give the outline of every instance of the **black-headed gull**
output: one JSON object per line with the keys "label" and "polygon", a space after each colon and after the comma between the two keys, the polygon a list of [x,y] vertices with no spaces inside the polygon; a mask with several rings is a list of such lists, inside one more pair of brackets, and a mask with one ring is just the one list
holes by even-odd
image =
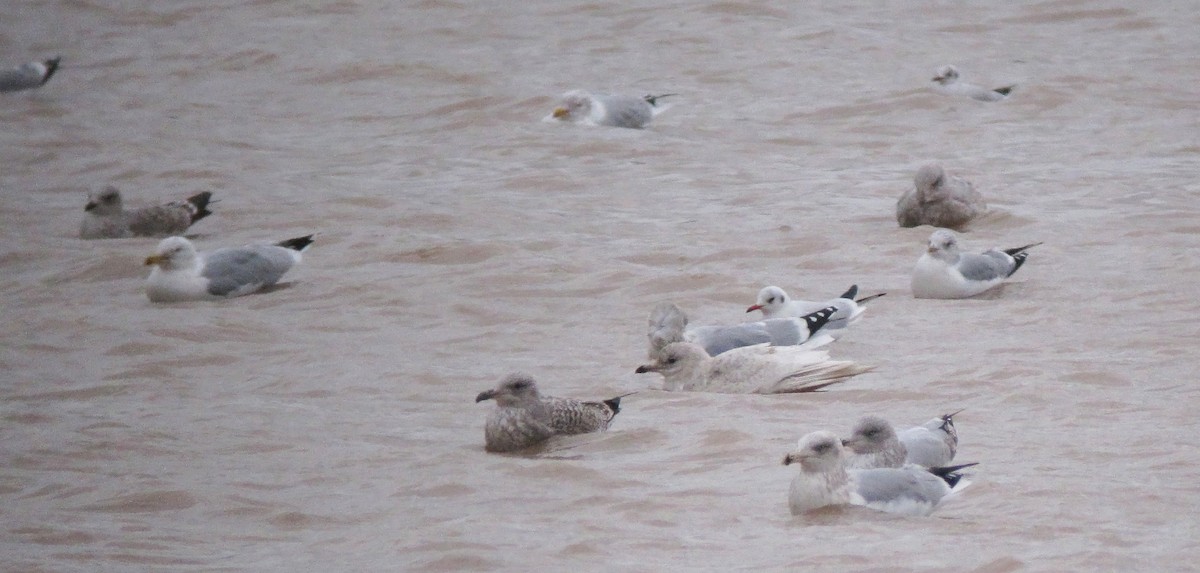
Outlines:
{"label": "black-headed gull", "polygon": [[937,229],[930,237],[926,251],[917,262],[912,275],[912,291],[915,298],[954,299],[975,296],[1001,284],[1021,267],[1028,256],[1026,250],[1041,244],[1041,242],[1004,250],[992,249],[977,254],[960,252],[957,237],[949,230]]}
{"label": "black-headed gull", "polygon": [[1014,85],[990,89],[961,81],[958,69],[952,65],[947,65],[937,69],[937,75],[931,80],[934,84],[934,90],[947,95],[966,96],[979,101],[993,102],[1006,99],[1015,87]]}

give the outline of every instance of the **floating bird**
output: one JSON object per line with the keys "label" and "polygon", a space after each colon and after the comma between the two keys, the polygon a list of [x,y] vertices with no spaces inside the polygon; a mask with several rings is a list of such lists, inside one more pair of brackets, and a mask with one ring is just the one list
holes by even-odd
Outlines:
{"label": "floating bird", "polygon": [[931,514],[937,507],[970,484],[958,471],[978,464],[965,464],[951,467],[927,468],[915,465],[907,465],[900,468],[846,469],[843,445],[834,433],[823,431],[809,433],[800,439],[796,450],[784,457],[784,465],[799,463],[802,471],[792,480],[789,492],[789,508],[794,516],[822,507],[838,505],[859,505],[885,512],[917,516]]}
{"label": "floating bird", "polygon": [[715,356],[736,348],[766,343],[776,346],[802,345],[806,348],[816,348],[832,341],[832,337],[820,333],[827,322],[818,320],[819,311],[806,317],[774,319],[731,325],[688,326],[688,319],[685,313],[672,303],[661,303],[653,309],[648,322],[649,358],[653,360],[659,357],[663,348],[672,342],[689,342],[702,346],[709,355]]}
{"label": "floating bird", "polygon": [[934,164],[921,166],[914,179],[914,188],[909,190],[901,196],[896,205],[896,218],[901,227],[915,227],[921,225],[930,225],[936,227],[958,229],[986,212],[987,206],[979,192],[975,190],[971,183],[961,178],[947,175],[941,166]]}
{"label": "floating bird", "polygon": [[781,287],[769,286],[760,290],[755,304],[747,308],[746,312],[761,311],[765,319],[772,319],[790,317],[802,317],[831,306],[837,310],[825,327],[825,332],[835,336],[840,336],[840,331],[857,321],[866,308],[859,305],[887,294],[881,293],[855,300],[858,290],[857,285],[853,285],[838,298],[819,302],[792,299]]}
{"label": "floating bird", "polygon": [[273,244],[258,244],[219,249],[206,253],[199,253],[188,239],[176,236],[166,238],[160,242],[154,254],[145,260],[146,265],[155,267],[147,279],[147,295],[152,302],[173,302],[236,297],[252,293],[275,284],[289,269],[301,260],[301,253],[313,243],[313,234]]}
{"label": "floating bird", "polygon": [[160,236],[181,234],[196,222],[212,214],[207,208],[211,200],[212,192],[201,192],[183,200],[131,210],[124,210],[120,191],[114,187],[109,186],[98,193],[89,195],[79,236],[84,239],[121,238],[136,236]]}
{"label": "floating bird", "polygon": [[937,74],[932,80],[936,91],[947,95],[966,96],[979,101],[993,102],[1006,99],[1015,87],[1015,85],[991,89],[960,81],[960,73],[954,65],[947,65],[938,69]]}
{"label": "floating bird", "polygon": [[573,90],[563,95],[561,105],[555,109],[547,119],[579,124],[634,128],[643,128],[668,106],[658,106],[658,99],[678,94],[647,95],[642,97],[615,95],[594,95],[582,90]]}
{"label": "floating bird", "polygon": [[[808,392],[817,390],[870,370],[846,361],[831,361],[827,352],[796,346],[770,346],[766,344],[736,348],[714,357],[709,355],[701,346],[687,342],[675,342],[665,346],[653,362],[639,366],[635,373],[657,372],[664,377],[664,389],[671,391],[699,391],[725,393],[753,393],[766,394]],[[820,312],[825,319],[837,310],[831,307]]]}
{"label": "floating bird", "polygon": [[866,469],[888,467],[897,468],[911,463],[927,467],[944,467],[950,464],[955,455],[958,441],[957,433],[952,418],[957,412],[932,419],[924,424],[897,432],[888,421],[876,416],[865,416],[857,422],[850,439],[843,440],[843,445],[848,451],[847,468]]}
{"label": "floating bird", "polygon": [[24,63],[12,69],[0,71],[0,92],[7,92],[25,90],[37,88],[45,84],[57,70],[61,57],[56,57],[42,61]]}
{"label": "floating bird", "polygon": [[572,399],[541,396],[533,379],[528,375],[517,373],[505,377],[494,389],[477,394],[476,403],[490,399],[496,400],[498,406],[488,417],[485,427],[485,449],[490,452],[511,452],[536,446],[556,435],[569,435],[605,431],[613,419],[620,412],[620,400],[628,394],[597,402],[586,402]]}
{"label": "floating bird", "polygon": [[1042,243],[1040,242],[1005,250],[991,249],[980,254],[960,252],[956,236],[949,230],[937,229],[930,237],[926,253],[921,256],[913,270],[912,281],[912,291],[915,298],[954,299],[977,295],[1001,284],[1023,265],[1028,255],[1027,250]]}

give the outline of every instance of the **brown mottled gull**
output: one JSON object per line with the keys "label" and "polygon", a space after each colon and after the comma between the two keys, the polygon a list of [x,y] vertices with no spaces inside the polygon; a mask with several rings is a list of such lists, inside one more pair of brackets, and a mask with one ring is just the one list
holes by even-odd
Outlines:
{"label": "brown mottled gull", "polygon": [[958,470],[977,464],[966,464],[952,467],[928,468],[916,465],[907,465],[900,468],[847,469],[843,446],[835,434],[825,431],[809,433],[799,440],[797,449],[784,458],[783,464],[799,463],[802,471],[791,482],[788,499],[792,514],[797,515],[823,507],[837,505],[859,505],[886,512],[915,516],[928,515],[948,499],[967,487],[969,483]]}
{"label": "brown mottled gull", "polygon": [[84,239],[123,238],[135,236],[157,236],[181,234],[194,223],[211,214],[207,209],[211,199],[212,192],[201,192],[184,200],[130,210],[124,210],[120,191],[114,187],[109,186],[98,193],[89,195],[79,236]]}
{"label": "brown mottled gull", "polygon": [[56,71],[59,65],[60,56],[42,61],[28,62],[11,69],[0,71],[0,92],[7,92],[33,89],[44,85]]}
{"label": "brown mottled gull", "polygon": [[937,75],[932,79],[934,90],[946,95],[965,96],[980,101],[991,102],[1005,100],[1016,86],[1014,85],[991,89],[961,81],[958,69],[952,65],[947,65],[937,69]]}
{"label": "brown mottled gull", "polygon": [[870,370],[847,361],[830,361],[828,352],[796,346],[771,346],[764,344],[733,349],[713,358],[700,346],[685,341],[666,345],[659,357],[652,362],[638,367],[636,373],[656,372],[664,376],[664,389],[670,391],[696,391],[726,393],[756,393],[763,394],[808,392],[817,390]]}
{"label": "brown mottled gull", "polygon": [[488,417],[485,427],[485,449],[490,452],[510,452],[537,446],[557,435],[568,435],[606,431],[613,418],[620,412],[620,400],[628,394],[597,402],[545,396],[541,396],[533,379],[525,374],[515,373],[507,376],[492,390],[485,391],[477,395],[476,403],[493,398],[498,406]]}
{"label": "brown mottled gull", "polygon": [[249,294],[275,284],[293,266],[302,260],[301,253],[313,243],[313,234],[270,244],[253,244],[240,247],[224,248],[205,253],[197,252],[193,244],[185,237],[168,237],[160,242],[154,254],[145,260],[146,266],[155,266],[147,280],[147,295],[152,302],[168,302],[228,298]]}
{"label": "brown mottled gull", "polygon": [[969,181],[958,177],[947,175],[941,165],[930,164],[920,167],[914,178],[914,187],[903,194],[897,202],[896,215],[899,225],[906,228],[927,225],[945,228],[960,229],[987,211],[987,206],[981,195]]}
{"label": "brown mottled gull", "polygon": [[667,108],[657,105],[657,99],[677,94],[648,95],[643,97],[616,95],[604,95],[592,94],[582,90],[573,90],[563,95],[561,105],[555,109],[547,119],[584,125],[641,128],[650,123],[653,118]]}

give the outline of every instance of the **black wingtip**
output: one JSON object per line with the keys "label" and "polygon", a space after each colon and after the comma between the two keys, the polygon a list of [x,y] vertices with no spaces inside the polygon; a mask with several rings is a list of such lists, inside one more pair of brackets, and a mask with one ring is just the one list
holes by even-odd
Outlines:
{"label": "black wingtip", "polygon": [[1018,254],[1032,248],[1043,244],[1043,242],[1035,242],[1037,243],[1029,244],[1021,247],[1006,249],[1002,250],[1007,254],[1014,257]]}
{"label": "black wingtip", "polygon": [[47,70],[42,79],[40,85],[47,83],[57,70],[62,56],[56,56],[56,57],[46,60],[42,64],[46,66]]}
{"label": "black wingtip", "polygon": [[623,398],[637,393],[636,391],[617,396],[613,398],[601,401],[610,408],[614,416],[620,412],[620,403]]}
{"label": "black wingtip", "polygon": [[652,106],[656,106],[658,99],[667,97],[676,96],[680,94],[674,93],[664,94],[656,95],[648,94],[643,97],[644,100]]}
{"label": "black wingtip", "polygon": [[979,465],[978,461],[961,465],[929,468],[928,469],[929,472],[941,478],[952,488],[956,486],[963,476],[959,471],[963,469]]}
{"label": "black wingtip", "polygon": [[212,192],[205,191],[194,195],[188,198],[187,202],[193,206],[194,210],[190,222],[194,223],[212,214],[207,208],[211,201]]}
{"label": "black wingtip", "polygon": [[302,252],[314,242],[314,234],[303,236],[282,241],[276,244],[278,246],[291,249]]}
{"label": "black wingtip", "polygon": [[848,290],[837,298],[850,299],[854,299],[858,292],[858,288],[857,285],[852,285]]}
{"label": "black wingtip", "polygon": [[835,306],[830,306],[823,309],[801,317],[807,325],[810,336],[818,331],[828,323],[830,319],[839,309]]}
{"label": "black wingtip", "polygon": [[1012,86],[1008,86],[997,88],[992,91],[1006,96],[1010,94],[1012,90],[1017,86],[1014,85]]}
{"label": "black wingtip", "polygon": [[880,293],[861,298],[854,301],[859,304],[862,304],[884,296],[888,293],[884,292],[885,293]]}

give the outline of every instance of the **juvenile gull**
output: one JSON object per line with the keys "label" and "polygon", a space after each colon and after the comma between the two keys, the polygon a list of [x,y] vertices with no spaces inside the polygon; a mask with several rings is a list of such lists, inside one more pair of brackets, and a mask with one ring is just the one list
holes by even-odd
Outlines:
{"label": "juvenile gull", "polygon": [[934,418],[922,425],[900,431],[896,436],[906,449],[906,462],[929,467],[943,467],[951,463],[955,457],[958,443],[957,431],[952,418],[962,410]]}
{"label": "juvenile gull", "polygon": [[865,416],[857,422],[849,439],[843,440],[842,444],[849,452],[846,458],[846,467],[854,469],[897,468],[905,465],[907,456],[906,446],[899,439],[892,425],[882,418],[875,416]]}
{"label": "juvenile gull", "polygon": [[937,74],[932,80],[935,90],[946,95],[966,96],[979,101],[993,102],[1006,99],[1016,85],[1012,85],[993,89],[984,88],[980,86],[961,81],[959,72],[955,66],[947,65],[938,69]]}
{"label": "juvenile gull", "polygon": [[201,192],[183,200],[131,210],[124,210],[120,191],[114,187],[109,186],[96,194],[90,193],[85,208],[85,214],[81,224],[80,237],[84,239],[121,238],[136,236],[160,236],[181,234],[193,224],[211,214],[207,209],[212,197],[212,192]]}
{"label": "juvenile gull", "polygon": [[980,254],[960,252],[956,236],[950,230],[938,229],[930,237],[926,253],[921,256],[913,271],[911,287],[915,298],[951,299],[964,298],[977,295],[1001,284],[1022,266],[1028,255],[1025,250],[1041,244],[1040,242],[1005,250],[991,249]]}
{"label": "juvenile gull", "polygon": [[42,61],[29,62],[7,70],[0,71],[0,92],[10,92],[37,88],[45,84],[57,70],[61,57],[56,57]]}
{"label": "juvenile gull", "polygon": [[737,348],[714,357],[709,355],[704,348],[689,342],[675,342],[665,346],[653,362],[639,366],[635,373],[657,372],[664,377],[664,389],[670,391],[699,391],[725,393],[756,393],[763,394],[808,392],[817,390],[870,370],[847,361],[831,361],[827,352],[796,346],[771,346],[764,344]]}
{"label": "juvenile gull", "polygon": [[620,400],[627,394],[598,402],[586,402],[572,399],[541,396],[533,379],[525,374],[515,373],[507,376],[493,389],[477,394],[476,403],[490,399],[496,400],[498,407],[490,413],[485,426],[485,449],[490,452],[511,452],[536,446],[556,435],[569,435],[605,431],[614,417],[620,412]]}
{"label": "juvenile gull", "polygon": [[631,128],[641,128],[650,123],[653,118],[667,108],[657,105],[658,99],[678,94],[648,95],[641,97],[618,95],[595,95],[582,90],[574,90],[563,94],[561,105],[555,109],[547,119],[592,126],[596,125]]}
{"label": "juvenile gull", "polygon": [[657,359],[666,345],[675,342],[690,342],[703,347],[709,355],[715,356],[736,348],[765,343],[777,346],[802,345],[806,348],[816,348],[832,341],[832,337],[820,333],[828,318],[821,309],[805,317],[780,318],[732,325],[688,326],[688,319],[685,313],[672,303],[661,303],[652,310],[648,323],[649,359]]}
{"label": "juvenile gull", "polygon": [[207,253],[198,253],[190,241],[183,237],[168,237],[160,242],[154,254],[145,260],[146,265],[155,267],[147,279],[147,295],[152,302],[167,302],[227,298],[245,295],[275,284],[289,269],[301,260],[301,253],[313,243],[313,234],[273,244],[256,244],[239,247],[218,249]]}
{"label": "juvenile gull", "polygon": [[922,225],[958,229],[986,212],[987,207],[980,193],[976,191],[971,183],[961,178],[947,175],[941,165],[929,164],[921,167],[914,178],[914,188],[909,190],[901,196],[896,205],[896,215],[899,226],[908,228]]}
{"label": "juvenile gull", "polygon": [[755,304],[747,308],[746,313],[761,310],[765,319],[792,317],[802,317],[827,307],[834,307],[837,311],[829,320],[824,331],[835,337],[840,335],[842,330],[857,321],[865,309],[861,304],[885,295],[886,292],[855,300],[858,290],[857,285],[853,285],[838,298],[819,302],[792,299],[783,289],[777,286],[769,286],[760,290]]}
{"label": "juvenile gull", "polygon": [[789,507],[793,516],[831,505],[859,505],[885,512],[917,516],[930,514],[943,502],[970,484],[958,471],[977,464],[968,464],[944,468],[926,468],[910,464],[900,468],[846,469],[843,446],[835,434],[825,431],[817,431],[800,438],[797,450],[784,457],[784,465],[799,463],[802,471],[792,480],[789,491]]}

